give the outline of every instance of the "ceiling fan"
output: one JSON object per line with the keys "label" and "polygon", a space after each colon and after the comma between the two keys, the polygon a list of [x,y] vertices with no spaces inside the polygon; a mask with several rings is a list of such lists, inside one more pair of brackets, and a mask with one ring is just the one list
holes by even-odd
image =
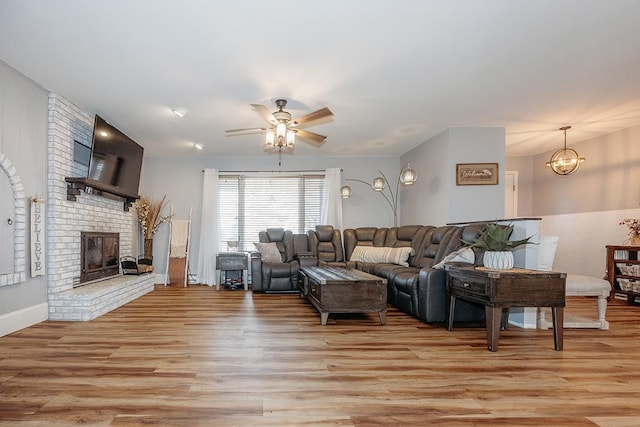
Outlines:
{"label": "ceiling fan", "polygon": [[284,110],[288,100],[282,99],[278,99],[274,102],[278,108],[278,111],[271,112],[266,106],[259,104],[251,104],[255,112],[269,124],[265,127],[235,129],[225,130],[226,136],[231,136],[244,135],[258,133],[266,133],[266,139],[264,151],[270,153],[291,153],[294,149],[296,138],[316,147],[320,147],[324,142],[327,137],[316,133],[310,132],[304,129],[308,127],[329,122],[333,120],[333,113],[326,107],[310,113],[296,119],[292,119],[290,113]]}

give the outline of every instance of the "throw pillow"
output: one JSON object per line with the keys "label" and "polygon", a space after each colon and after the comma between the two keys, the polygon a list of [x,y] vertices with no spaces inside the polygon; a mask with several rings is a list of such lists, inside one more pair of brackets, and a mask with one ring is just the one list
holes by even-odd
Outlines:
{"label": "throw pillow", "polygon": [[282,258],[280,253],[278,250],[276,243],[254,243],[255,247],[260,253],[262,262],[271,263],[282,263]]}
{"label": "throw pillow", "polygon": [[539,238],[538,252],[537,269],[543,271],[552,271],[556,251],[559,239],[559,236],[544,235],[540,235]]}
{"label": "throw pillow", "polygon": [[452,262],[462,262],[474,264],[475,260],[475,254],[473,250],[469,247],[463,247],[449,254],[442,260],[431,268],[438,269],[443,269],[445,263]]}
{"label": "throw pillow", "polygon": [[409,266],[407,260],[414,250],[410,247],[402,247],[396,248],[384,247],[356,246],[351,254],[350,261],[357,261],[371,263],[392,263],[407,267]]}

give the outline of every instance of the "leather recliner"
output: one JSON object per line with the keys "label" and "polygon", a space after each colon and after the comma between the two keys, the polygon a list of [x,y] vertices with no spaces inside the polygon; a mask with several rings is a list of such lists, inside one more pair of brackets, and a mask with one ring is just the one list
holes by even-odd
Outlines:
{"label": "leather recliner", "polygon": [[283,261],[275,263],[263,262],[259,252],[251,253],[252,290],[260,292],[298,292],[298,270],[300,265],[298,260],[295,256],[294,240],[294,236],[291,231],[280,228],[269,228],[265,231],[259,232],[259,241],[263,243],[275,243]]}
{"label": "leather recliner", "polygon": [[311,253],[316,257],[319,265],[337,265],[344,262],[342,239],[340,231],[335,229],[332,225],[317,225],[314,230],[309,230],[307,233]]}

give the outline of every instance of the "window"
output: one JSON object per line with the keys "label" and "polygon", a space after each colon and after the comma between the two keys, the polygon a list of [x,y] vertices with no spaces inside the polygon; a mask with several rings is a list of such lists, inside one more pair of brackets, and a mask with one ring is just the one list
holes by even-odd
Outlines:
{"label": "window", "polygon": [[281,175],[275,176],[219,175],[220,216],[220,251],[228,251],[228,241],[238,241],[238,250],[254,250],[253,243],[258,241],[258,232],[268,228],[281,227],[294,233],[305,233],[320,223],[321,207],[323,195],[324,175]]}

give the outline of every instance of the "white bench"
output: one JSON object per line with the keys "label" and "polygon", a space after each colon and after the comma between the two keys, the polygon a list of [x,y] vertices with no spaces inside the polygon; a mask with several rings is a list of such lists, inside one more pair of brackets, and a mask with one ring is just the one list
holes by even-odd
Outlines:
{"label": "white bench", "polygon": [[[606,280],[593,277],[571,274],[567,274],[566,283],[566,296],[574,296],[597,297],[597,319],[595,320],[569,315],[565,309],[564,323],[564,328],[595,328],[605,330],[609,330],[609,323],[605,319],[607,303],[607,299],[610,295],[611,287],[610,283]],[[553,327],[552,322],[546,319],[546,311],[542,308],[538,309],[537,326],[540,329],[548,329]]]}
{"label": "white bench", "polygon": [[[567,274],[566,281],[566,296],[597,297],[597,314],[598,318],[595,320],[573,316],[565,310],[563,326],[566,328],[596,328],[605,330],[609,330],[609,324],[605,319],[607,299],[610,295],[611,288],[611,284],[606,280],[593,277],[574,274]],[[559,239],[557,236],[540,235],[539,237],[537,266],[539,270],[551,271],[554,263],[555,254]],[[552,328],[552,323],[546,319],[546,313],[544,309],[539,308],[537,314],[537,328],[542,329]]]}

